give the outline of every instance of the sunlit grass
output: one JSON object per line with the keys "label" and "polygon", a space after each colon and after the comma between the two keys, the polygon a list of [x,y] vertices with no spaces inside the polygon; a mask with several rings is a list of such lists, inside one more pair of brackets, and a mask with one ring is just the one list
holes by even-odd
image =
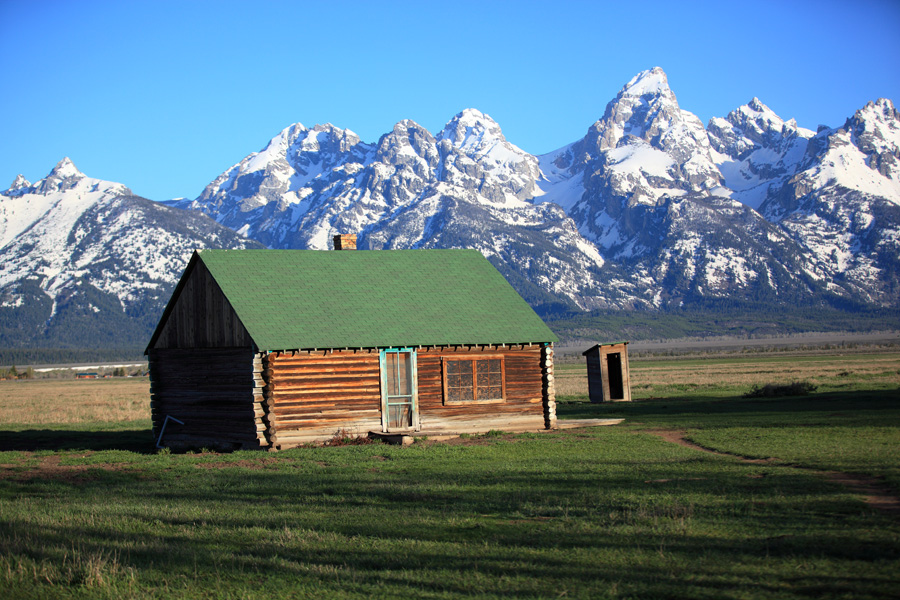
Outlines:
{"label": "sunlit grass", "polygon": [[[900,389],[900,352],[868,355],[782,356],[774,354],[763,357],[743,357],[677,360],[630,361],[630,373],[633,399],[661,398],[681,395],[686,392],[696,395],[742,394],[751,390],[754,385],[761,387],[767,384],[789,384],[800,380],[818,386],[818,392],[845,391],[856,389]],[[588,397],[586,364],[567,364],[556,370],[556,393],[559,398]]]}
{"label": "sunlit grass", "polygon": [[[156,452],[148,429],[146,380],[67,382],[61,387],[0,385],[0,446],[17,450],[0,453],[0,597],[19,598],[545,598],[889,598],[900,586],[900,521],[867,506],[858,495],[818,475],[813,469],[843,469],[880,477],[900,486],[900,403],[897,392],[897,355],[802,361],[786,360],[632,362],[632,381],[638,402],[592,405],[578,388],[584,367],[558,369],[556,382],[576,390],[558,406],[560,418],[624,416],[623,425],[551,433],[472,435],[461,444],[421,441],[407,447],[381,445],[299,448],[277,453],[256,452],[173,454]],[[809,397],[741,399],[751,386],[787,380],[810,380],[821,388]],[[677,429],[704,446],[743,456],[780,459],[767,464],[753,464],[668,443],[646,432],[658,428]]]}
{"label": "sunlit grass", "polygon": [[0,426],[18,424],[40,425],[132,421],[150,418],[149,383],[148,378],[117,378],[92,380],[32,380],[0,381]]}

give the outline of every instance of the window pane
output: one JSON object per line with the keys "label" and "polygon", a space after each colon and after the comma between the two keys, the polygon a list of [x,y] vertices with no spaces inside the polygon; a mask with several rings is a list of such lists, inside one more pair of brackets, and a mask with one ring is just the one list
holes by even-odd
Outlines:
{"label": "window pane", "polygon": [[489,363],[492,361],[484,360],[476,361],[476,368],[477,376],[476,378],[478,387],[489,385],[490,371]]}
{"label": "window pane", "polygon": [[385,368],[386,372],[387,394],[389,396],[397,395],[398,391],[397,370],[397,364],[398,358],[396,353],[388,352],[385,355]]}
{"label": "window pane", "polygon": [[502,398],[502,388],[499,386],[487,386],[483,387],[479,386],[477,389],[477,395],[479,400],[494,400]]}
{"label": "window pane", "polygon": [[389,428],[405,428],[411,426],[411,407],[408,404],[389,406]]}
{"label": "window pane", "polygon": [[502,385],[502,372],[490,372],[487,385],[498,387]]}
{"label": "window pane", "polygon": [[410,395],[412,387],[411,382],[410,353],[406,352],[396,354],[398,363],[398,394],[403,395]]}
{"label": "window pane", "polygon": [[460,386],[472,388],[474,382],[473,379],[473,374],[471,368],[471,362],[469,362],[469,369],[460,373]]}

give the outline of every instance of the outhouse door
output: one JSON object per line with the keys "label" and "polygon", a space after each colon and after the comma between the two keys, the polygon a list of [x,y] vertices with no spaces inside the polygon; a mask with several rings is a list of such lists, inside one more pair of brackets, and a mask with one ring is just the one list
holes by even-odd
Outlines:
{"label": "outhouse door", "polygon": [[416,355],[415,350],[408,348],[382,350],[380,354],[382,410],[382,424],[383,432],[419,430],[419,421],[417,395],[417,382]]}

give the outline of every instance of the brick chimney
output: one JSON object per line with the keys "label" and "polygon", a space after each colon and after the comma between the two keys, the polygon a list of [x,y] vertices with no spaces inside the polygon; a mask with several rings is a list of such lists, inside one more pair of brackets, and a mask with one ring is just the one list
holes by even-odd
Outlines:
{"label": "brick chimney", "polygon": [[334,250],[356,250],[357,234],[341,234],[333,236],[333,240]]}

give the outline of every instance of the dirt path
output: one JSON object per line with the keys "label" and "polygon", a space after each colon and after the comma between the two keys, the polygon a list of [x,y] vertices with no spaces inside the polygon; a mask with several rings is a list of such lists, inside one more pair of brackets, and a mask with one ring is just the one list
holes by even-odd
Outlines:
{"label": "dirt path", "polygon": [[[861,496],[867,505],[883,513],[900,516],[900,498],[876,478],[860,474],[853,474],[834,471],[826,471],[804,467],[800,467],[813,472],[834,482],[841,484],[854,493]],[[715,455],[735,457],[748,464],[775,464],[779,462],[778,458],[773,457],[762,459],[747,458],[739,455],[722,452],[699,445],[687,439],[684,431],[657,429],[640,430],[638,433],[648,433],[671,443]],[[799,466],[782,463],[786,466]]]}

